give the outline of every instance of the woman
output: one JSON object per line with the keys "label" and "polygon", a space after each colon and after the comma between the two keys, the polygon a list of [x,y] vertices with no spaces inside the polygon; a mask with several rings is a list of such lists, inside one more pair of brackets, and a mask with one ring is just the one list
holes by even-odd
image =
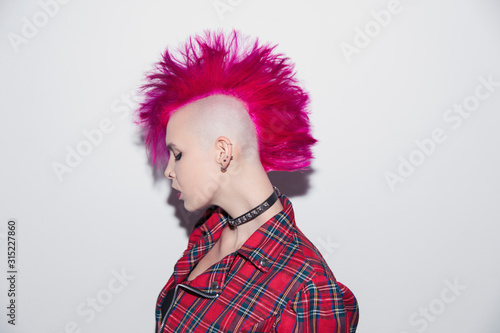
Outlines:
{"label": "woman", "polygon": [[175,266],[173,274],[159,295],[156,310],[157,332],[355,332],[358,320],[358,304],[350,290],[338,282],[318,250],[296,226],[292,202],[271,183],[266,172],[304,170],[312,159],[311,146],[317,142],[311,135],[307,106],[309,101],[308,95],[298,86],[290,59],[274,52],[274,46],[264,45],[240,36],[237,31],[227,35],[220,32],[191,37],[176,55],[167,50],[144,86],[145,99],[140,108],[136,122],[144,128],[146,140],[154,164],[161,167],[160,161],[166,163],[165,173],[188,211],[206,210],[190,234],[187,248]]}

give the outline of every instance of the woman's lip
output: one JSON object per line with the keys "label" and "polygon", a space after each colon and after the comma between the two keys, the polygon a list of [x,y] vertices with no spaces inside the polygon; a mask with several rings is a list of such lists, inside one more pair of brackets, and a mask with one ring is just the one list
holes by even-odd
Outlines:
{"label": "woman's lip", "polygon": [[177,194],[177,198],[180,198],[181,194],[180,192],[178,193]]}

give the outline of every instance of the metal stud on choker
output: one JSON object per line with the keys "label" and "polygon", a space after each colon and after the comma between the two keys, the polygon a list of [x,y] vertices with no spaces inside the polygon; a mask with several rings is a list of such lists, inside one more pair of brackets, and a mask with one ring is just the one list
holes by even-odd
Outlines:
{"label": "metal stud on choker", "polygon": [[261,204],[242,215],[234,219],[229,219],[228,221],[229,225],[235,227],[250,221],[263,213],[271,207],[277,200],[280,194],[280,193],[277,187],[273,186],[274,190],[270,197],[265,201]]}

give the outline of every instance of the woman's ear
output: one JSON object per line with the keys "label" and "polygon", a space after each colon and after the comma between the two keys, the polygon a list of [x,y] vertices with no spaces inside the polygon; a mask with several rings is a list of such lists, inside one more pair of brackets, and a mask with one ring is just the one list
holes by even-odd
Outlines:
{"label": "woman's ear", "polygon": [[216,143],[217,157],[217,161],[221,166],[221,168],[227,168],[233,156],[232,153],[232,143],[227,137],[221,136],[217,138]]}

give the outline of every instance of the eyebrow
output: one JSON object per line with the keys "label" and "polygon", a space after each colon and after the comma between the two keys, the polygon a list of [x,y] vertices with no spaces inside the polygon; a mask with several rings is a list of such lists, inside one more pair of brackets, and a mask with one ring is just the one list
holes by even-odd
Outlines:
{"label": "eyebrow", "polygon": [[173,148],[177,148],[175,144],[171,143],[168,143],[167,146],[168,149],[172,151],[173,151]]}

